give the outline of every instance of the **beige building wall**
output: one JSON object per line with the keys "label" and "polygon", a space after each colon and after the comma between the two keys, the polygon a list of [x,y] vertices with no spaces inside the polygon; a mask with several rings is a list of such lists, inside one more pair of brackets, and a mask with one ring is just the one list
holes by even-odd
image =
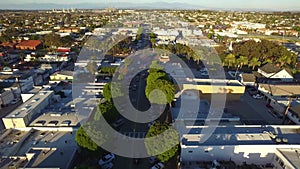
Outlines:
{"label": "beige building wall", "polygon": [[229,86],[207,85],[199,85],[187,84],[183,84],[183,90],[198,90],[205,94],[214,93],[225,93],[240,94],[244,94],[245,90],[245,86]]}
{"label": "beige building wall", "polygon": [[56,75],[52,75],[50,76],[50,80],[54,81],[55,80],[73,80],[73,76],[70,76],[57,74]]}
{"label": "beige building wall", "polygon": [[2,120],[6,129],[15,128],[26,128],[26,124],[24,119],[22,118],[3,118]]}

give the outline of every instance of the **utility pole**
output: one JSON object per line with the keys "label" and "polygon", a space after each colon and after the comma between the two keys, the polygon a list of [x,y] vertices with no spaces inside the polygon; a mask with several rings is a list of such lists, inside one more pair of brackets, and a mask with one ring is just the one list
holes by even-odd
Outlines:
{"label": "utility pole", "polygon": [[282,123],[283,125],[288,117],[288,114],[291,104],[293,100],[292,96],[290,96],[289,99],[287,107],[284,115],[285,115]]}

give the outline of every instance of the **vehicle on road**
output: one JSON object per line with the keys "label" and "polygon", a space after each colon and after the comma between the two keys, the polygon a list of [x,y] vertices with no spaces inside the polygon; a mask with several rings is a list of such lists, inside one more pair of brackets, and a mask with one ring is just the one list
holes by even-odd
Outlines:
{"label": "vehicle on road", "polygon": [[153,157],[150,157],[148,161],[149,161],[150,164],[153,164],[157,162],[157,158],[155,156],[151,156]]}
{"label": "vehicle on road", "polygon": [[251,96],[255,99],[262,99],[264,97],[262,95],[258,94]]}
{"label": "vehicle on road", "polygon": [[36,140],[31,144],[33,145],[37,145],[38,143],[38,141]]}
{"label": "vehicle on road", "polygon": [[106,155],[101,158],[98,163],[101,167],[102,166],[106,164],[110,163],[115,159],[115,155],[112,153],[110,153]]}
{"label": "vehicle on road", "polygon": [[250,89],[247,90],[247,91],[250,96],[253,96],[258,94],[258,91],[256,89],[252,88]]}
{"label": "vehicle on road", "polygon": [[121,118],[119,119],[112,124],[112,125],[114,128],[118,128],[122,126],[125,122],[125,119],[123,118]]}
{"label": "vehicle on road", "polygon": [[161,163],[158,163],[154,165],[154,167],[153,165],[151,169],[163,169],[164,167],[165,166]]}
{"label": "vehicle on road", "polygon": [[101,169],[112,169],[113,167],[113,163],[111,162],[109,163],[107,163],[101,166]]}

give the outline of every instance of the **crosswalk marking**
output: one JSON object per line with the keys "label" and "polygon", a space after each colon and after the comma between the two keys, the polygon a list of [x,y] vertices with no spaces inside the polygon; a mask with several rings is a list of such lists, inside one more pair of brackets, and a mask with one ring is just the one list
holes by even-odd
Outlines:
{"label": "crosswalk marking", "polygon": [[127,135],[127,137],[138,138],[145,138],[146,134],[146,132],[124,132],[123,135],[124,139]]}

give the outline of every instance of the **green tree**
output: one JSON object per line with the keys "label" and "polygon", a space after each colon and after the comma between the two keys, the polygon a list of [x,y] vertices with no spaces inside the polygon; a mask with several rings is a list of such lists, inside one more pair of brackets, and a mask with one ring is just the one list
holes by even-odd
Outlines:
{"label": "green tree", "polygon": [[[148,154],[151,156],[158,154],[157,157],[161,162],[166,162],[170,160],[171,158],[175,156],[178,151],[179,140],[179,136],[177,131],[171,128],[171,126],[165,123],[159,123],[157,122],[152,125],[148,131],[147,135],[146,133],[146,138],[150,138],[153,137],[158,136],[157,139],[146,139],[145,143]],[[166,150],[167,148],[168,150],[162,153],[161,152],[162,150]],[[177,145],[173,147],[167,145]]]}
{"label": "green tree", "polygon": [[103,95],[106,101],[107,101],[111,102],[112,100],[112,96],[119,97],[123,96],[123,93],[121,91],[121,85],[119,83],[113,82],[112,83],[108,83],[104,86],[103,91]]}
{"label": "green tree", "polygon": [[159,64],[158,60],[154,60],[154,62],[153,60],[149,68],[149,72],[151,75],[151,73],[160,71],[164,70],[164,67],[163,66]]}
{"label": "green tree", "polygon": [[228,68],[233,66],[236,62],[236,60],[235,55],[234,55],[230,53],[231,54],[229,54],[226,56],[224,61],[225,65],[229,66],[228,67]]}
{"label": "green tree", "polygon": [[[83,148],[87,149],[91,151],[96,151],[98,149],[98,145],[90,138],[85,129],[82,125],[81,128],[80,126],[76,133],[76,137],[75,139],[78,145]],[[90,124],[85,124],[88,125]]]}
{"label": "green tree", "polygon": [[248,65],[248,58],[244,56],[240,56],[236,61],[238,66],[241,68],[246,65]]}
{"label": "green tree", "polygon": [[50,34],[45,35],[44,40],[44,44],[49,47],[51,48],[55,47],[54,48],[60,47],[58,46],[62,46],[63,43],[61,41],[61,37],[58,35],[54,33],[50,33]]}
{"label": "green tree", "polygon": [[94,116],[94,120],[96,121],[100,120],[101,117],[104,117],[107,122],[112,122],[116,119],[118,118],[119,114],[117,110],[113,104],[112,102],[107,101],[98,105],[98,109]]}
{"label": "green tree", "polygon": [[253,58],[249,61],[249,66],[253,67],[252,68],[253,71],[254,69],[254,68],[261,65],[261,63],[258,58],[255,57]]}
{"label": "green tree", "polygon": [[174,85],[170,82],[166,80],[165,80],[158,79],[157,81],[156,79],[153,83],[147,84],[146,89],[146,95],[149,100],[151,103],[160,104],[165,104],[170,103],[173,101],[175,94],[175,89]]}
{"label": "green tree", "polygon": [[113,76],[113,75],[115,72],[117,68],[117,66],[104,66],[106,67],[101,67],[100,71],[101,69],[101,72],[109,74],[109,76]]}
{"label": "green tree", "polygon": [[91,61],[87,63],[87,69],[92,75],[96,75],[95,74],[97,71],[97,67],[98,69],[97,63],[95,61]]}
{"label": "green tree", "polygon": [[151,32],[150,35],[150,41],[152,45],[153,48],[156,42],[157,35],[155,33]]}

